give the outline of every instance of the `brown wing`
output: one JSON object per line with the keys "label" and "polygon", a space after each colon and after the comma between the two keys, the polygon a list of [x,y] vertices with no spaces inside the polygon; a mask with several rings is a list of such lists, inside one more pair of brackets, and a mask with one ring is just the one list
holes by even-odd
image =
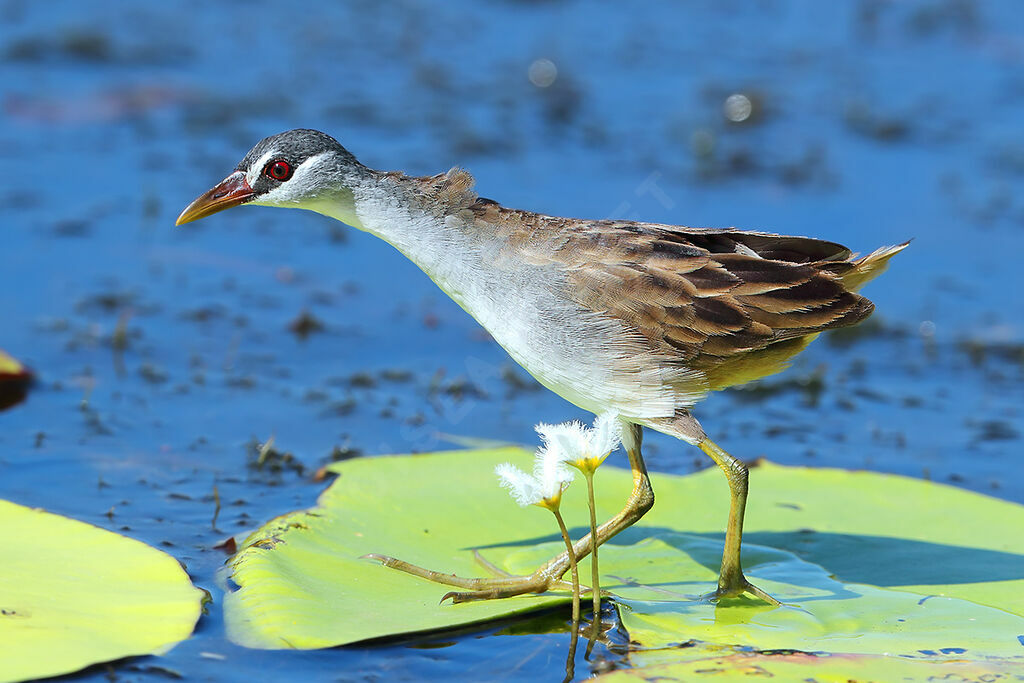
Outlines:
{"label": "brown wing", "polygon": [[[639,331],[657,349],[684,362],[691,369],[708,371],[728,360],[790,340],[806,337],[828,329],[852,324],[868,316],[874,307],[868,300],[846,289],[840,276],[854,267],[849,250],[839,244],[813,239],[734,230],[691,229],[640,223],[565,221],[556,258],[567,265],[574,296],[585,307],[617,317]],[[785,344],[796,352],[803,344]]]}
{"label": "brown wing", "polygon": [[626,221],[592,221],[548,216],[504,207],[471,193],[472,178],[454,169],[446,175],[420,179],[424,186],[439,187],[468,203],[448,203],[454,213],[484,232],[499,234],[504,246],[517,259],[543,266],[557,261],[568,275],[570,293],[582,307],[620,319],[649,341],[652,349],[667,360],[704,373],[707,389],[719,389],[777,372],[822,331],[854,324],[870,315],[874,304],[853,291],[885,270],[888,260],[909,243],[882,248],[856,261],[847,247],[823,240],[753,231],[693,228]]}

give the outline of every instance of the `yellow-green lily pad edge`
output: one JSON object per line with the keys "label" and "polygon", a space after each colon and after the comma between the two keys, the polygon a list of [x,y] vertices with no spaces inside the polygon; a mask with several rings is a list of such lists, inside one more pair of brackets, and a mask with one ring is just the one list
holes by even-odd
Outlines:
{"label": "yellow-green lily pad edge", "polygon": [[75,672],[91,665],[132,656],[161,654],[191,635],[202,610],[205,592],[193,586],[178,560],[141,542],[73,519],[0,499],[0,683],[38,679]]}

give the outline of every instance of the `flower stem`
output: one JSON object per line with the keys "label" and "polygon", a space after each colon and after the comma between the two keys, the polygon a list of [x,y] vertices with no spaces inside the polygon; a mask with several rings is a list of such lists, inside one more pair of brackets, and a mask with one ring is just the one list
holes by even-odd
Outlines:
{"label": "flower stem", "polygon": [[570,563],[571,577],[573,590],[572,617],[574,622],[578,623],[580,616],[580,592],[578,572],[576,559],[571,540],[561,514],[557,508],[552,508],[552,512],[556,519],[564,542],[567,548],[568,556]]}
{"label": "flower stem", "polygon": [[588,491],[590,514],[590,527],[592,543],[591,554],[592,587],[594,618],[597,619],[600,612],[600,601],[601,597],[600,593],[598,563],[598,552],[596,526],[596,515],[593,479],[594,471],[589,471],[584,473],[588,487]]}
{"label": "flower stem", "polygon": [[601,602],[598,561],[598,552],[596,526],[596,511],[593,480],[594,470],[584,470],[583,473],[587,483],[590,518],[590,532],[592,541],[591,556],[591,586],[593,605],[593,612],[591,628],[591,635],[587,651],[588,656],[599,633]]}

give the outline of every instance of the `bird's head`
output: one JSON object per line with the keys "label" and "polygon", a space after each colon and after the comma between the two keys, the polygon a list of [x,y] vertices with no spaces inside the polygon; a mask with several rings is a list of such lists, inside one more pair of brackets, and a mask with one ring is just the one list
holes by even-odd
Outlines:
{"label": "bird's head", "polygon": [[352,186],[370,172],[332,137],[316,130],[294,129],[263,139],[250,150],[230,175],[191,203],[178,217],[175,225],[182,225],[230,208],[244,204],[308,209],[332,215],[360,228],[353,209]]}

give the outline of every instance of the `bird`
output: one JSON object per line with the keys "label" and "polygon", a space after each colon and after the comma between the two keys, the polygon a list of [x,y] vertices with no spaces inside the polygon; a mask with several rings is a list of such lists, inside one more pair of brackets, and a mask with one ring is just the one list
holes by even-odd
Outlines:
{"label": "bird", "polygon": [[[260,140],[227,177],[189,204],[175,221],[178,226],[242,205],[307,209],[382,238],[409,259],[483,327],[504,350],[538,382],[581,409],[598,414],[615,412],[622,423],[623,444],[633,475],[633,489],[621,511],[597,528],[595,548],[639,520],[654,505],[654,494],[640,447],[644,428],[670,435],[702,450],[725,473],[731,496],[718,587],[705,596],[712,602],[748,594],[778,607],[779,601],[746,579],[741,562],[742,529],[748,489],[748,468],[711,440],[692,411],[708,393],[777,373],[823,331],[857,324],[872,313],[874,305],[856,291],[887,268],[889,260],[910,242],[886,246],[860,257],[838,243],[813,238],[731,228],[695,228],[627,220],[563,218],[504,206],[476,194],[474,177],[461,168],[423,177],[369,169],[329,134],[310,129],[294,129]],[[570,563],[567,549],[525,576],[465,577],[420,567],[386,555],[368,555],[385,566],[462,590],[445,595],[460,602],[543,592],[558,586]],[[576,559],[586,556],[593,543],[588,534],[573,545]]]}

